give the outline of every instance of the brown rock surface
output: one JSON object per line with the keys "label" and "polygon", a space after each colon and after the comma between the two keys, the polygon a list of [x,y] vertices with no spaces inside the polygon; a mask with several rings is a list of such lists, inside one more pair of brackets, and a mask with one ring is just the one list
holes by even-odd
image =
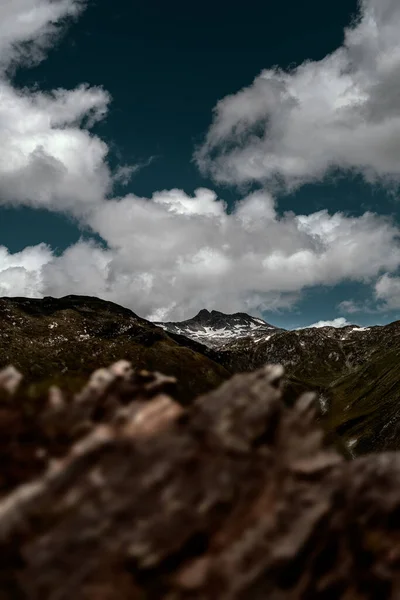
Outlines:
{"label": "brown rock surface", "polygon": [[18,390],[17,372],[0,373],[0,384],[4,389],[0,404],[0,599],[64,600],[215,599],[320,600],[400,597],[400,457],[396,454],[371,455],[348,463],[328,446],[316,420],[314,396],[306,393],[294,402],[285,400],[282,367],[268,365],[255,373],[236,376],[186,409],[169,397],[175,381],[156,373],[134,373],[127,362],[121,362],[97,372],[80,394],[68,397],[55,387],[32,407]]}

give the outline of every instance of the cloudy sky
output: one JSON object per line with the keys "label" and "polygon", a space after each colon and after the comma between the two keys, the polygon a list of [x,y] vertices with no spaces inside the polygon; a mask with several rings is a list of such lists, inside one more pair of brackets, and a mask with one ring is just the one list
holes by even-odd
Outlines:
{"label": "cloudy sky", "polygon": [[317,322],[372,324],[400,319],[400,37],[400,3],[396,0],[339,0],[332,2],[287,0],[273,5],[257,1],[205,0],[195,7],[182,0],[131,3],[124,0],[5,0],[0,5],[0,296],[93,295],[119,303],[152,320],[178,320],[190,317],[203,308],[232,312],[243,310],[283,327],[294,328]]}

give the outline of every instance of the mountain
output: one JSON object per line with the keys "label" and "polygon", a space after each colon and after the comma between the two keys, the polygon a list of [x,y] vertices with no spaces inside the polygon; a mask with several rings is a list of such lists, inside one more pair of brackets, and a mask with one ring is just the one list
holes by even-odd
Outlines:
{"label": "mountain", "polygon": [[267,363],[283,364],[288,375],[287,384],[294,394],[307,390],[318,390],[322,414],[322,418],[328,430],[339,435],[353,455],[368,453],[373,450],[391,450],[400,449],[400,321],[384,326],[359,327],[353,324],[342,328],[327,327],[302,329],[293,331],[284,330],[244,314],[234,315],[225,315],[216,311],[202,311],[192,319],[178,323],[162,323],[166,331],[178,331],[188,336],[199,339],[210,348],[216,349],[218,362],[232,373],[252,371]]}
{"label": "mountain", "polygon": [[267,363],[278,363],[285,366],[289,384],[296,392],[314,390],[318,391],[323,420],[328,431],[338,434],[353,455],[363,454],[371,451],[400,449],[400,412],[398,408],[400,397],[400,321],[389,325],[364,328],[353,326],[339,328],[327,327],[278,332],[270,339],[256,344],[248,339],[236,340],[226,345],[219,354],[219,362],[233,372],[252,371]]}
{"label": "mountain", "polygon": [[233,340],[225,345],[220,352],[224,355],[220,359],[234,371],[243,371],[254,370],[266,362],[281,363],[293,374],[301,374],[303,378],[310,377],[313,381],[318,380],[323,384],[331,380],[334,375],[363,363],[379,347],[384,349],[387,338],[386,328],[378,326],[367,328],[351,326],[340,328],[329,327],[315,328],[306,328],[298,330],[277,330],[273,336],[254,341],[248,338]]}
{"label": "mountain", "polygon": [[[324,399],[326,406],[326,421],[329,429],[337,432],[351,450],[353,455],[365,454],[373,451],[400,450],[400,348],[399,339],[395,337],[391,349],[384,349],[378,346],[376,350],[365,361],[336,380],[325,390]],[[387,333],[389,337],[394,327],[388,327]],[[395,323],[396,329],[400,330],[399,323]]]}
{"label": "mountain", "polygon": [[168,332],[185,336],[196,341],[200,342],[210,348],[218,349],[222,348],[231,341],[245,338],[257,342],[268,339],[277,332],[282,330],[258,318],[253,317],[245,313],[240,312],[232,314],[225,314],[215,310],[209,311],[203,308],[195,317],[181,322],[159,322],[155,324],[161,327]]}
{"label": "mountain", "polygon": [[354,456],[372,451],[400,449],[400,320],[385,326],[362,327],[350,326],[341,328],[325,327],[286,331],[244,313],[228,315],[218,311],[201,310],[194,318],[178,323],[152,323],[138,316],[130,310],[113,303],[91,297],[70,295],[59,299],[0,298],[0,368],[12,364],[24,374],[33,394],[38,394],[53,383],[74,391],[80,388],[92,371],[120,359],[131,360],[135,368],[160,371],[178,378],[177,400],[191,399],[214,388],[234,373],[253,371],[267,363],[280,363],[286,367],[286,396],[295,398],[301,391],[314,390],[318,391],[323,421],[327,430],[335,436],[339,435]]}
{"label": "mountain", "polygon": [[18,298],[0,298],[0,368],[12,363],[23,375],[36,391],[51,384],[59,384],[75,390],[79,388],[93,370],[121,359],[131,360],[135,368],[159,371],[178,378],[177,398],[193,397],[212,389],[230,376],[229,372],[215,360],[215,352],[183,337],[170,335],[152,323],[141,318],[131,311],[116,304],[92,297],[70,295],[63,298],[46,297],[42,299]]}

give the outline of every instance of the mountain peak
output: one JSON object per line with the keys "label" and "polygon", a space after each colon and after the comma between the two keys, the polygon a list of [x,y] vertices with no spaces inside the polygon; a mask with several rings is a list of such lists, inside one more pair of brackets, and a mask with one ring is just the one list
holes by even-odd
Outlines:
{"label": "mountain peak", "polygon": [[228,314],[215,310],[201,309],[195,317],[179,322],[155,323],[170,332],[182,335],[202,343],[207,346],[214,348],[220,348],[225,344],[235,339],[246,338],[260,339],[265,338],[281,330],[259,318],[253,317],[243,312]]}
{"label": "mountain peak", "polygon": [[[207,317],[211,314],[209,310],[204,308],[205,309],[201,309],[194,318],[203,317]],[[214,312],[213,310],[212,312]]]}

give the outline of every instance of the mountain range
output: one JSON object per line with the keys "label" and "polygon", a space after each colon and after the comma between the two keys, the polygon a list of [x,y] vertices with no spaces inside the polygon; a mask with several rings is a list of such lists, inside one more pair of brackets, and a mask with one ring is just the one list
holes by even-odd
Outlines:
{"label": "mountain range", "polygon": [[331,327],[313,327],[296,330],[283,330],[261,320],[242,313],[227,315],[214,311],[209,312],[203,310],[192,319],[179,323],[162,323],[166,331],[177,331],[193,339],[201,339],[204,344],[218,352],[217,361],[231,372],[253,371],[266,363],[281,364],[285,366],[290,386],[297,391],[314,390],[318,391],[323,420],[330,431],[338,433],[353,456],[377,450],[392,450],[400,448],[400,320],[384,326],[359,327],[351,325],[339,328]]}
{"label": "mountain range", "polygon": [[33,395],[52,384],[67,385],[73,390],[78,389],[94,369],[105,366],[121,358],[130,360],[137,369],[158,370],[178,379],[177,400],[189,399],[214,388],[235,373],[255,370],[266,363],[280,363],[286,367],[288,396],[306,390],[317,390],[322,420],[326,428],[339,437],[353,456],[373,451],[400,449],[400,321],[383,326],[361,327],[353,325],[340,328],[328,327],[284,330],[245,313],[225,314],[220,311],[203,309],[193,318],[180,322],[153,323],[141,318],[130,310],[113,303],[92,297],[70,295],[63,298],[0,298],[0,368],[11,363],[25,375],[25,384]]}

